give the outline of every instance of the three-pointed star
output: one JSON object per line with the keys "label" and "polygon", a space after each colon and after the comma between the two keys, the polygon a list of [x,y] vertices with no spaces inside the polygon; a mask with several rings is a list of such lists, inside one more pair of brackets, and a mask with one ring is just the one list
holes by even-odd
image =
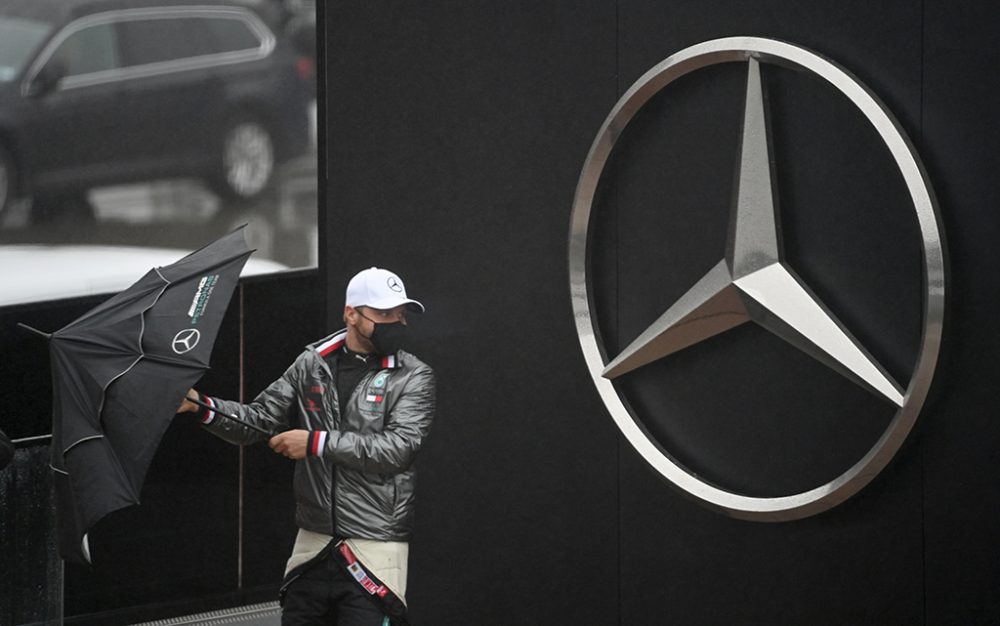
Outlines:
{"label": "three-pointed star", "polygon": [[731,215],[726,256],[623,351],[606,366],[602,376],[612,379],[748,321],[753,321],[855,382],[898,406],[903,405],[904,391],[833,315],[784,261],[775,198],[767,122],[758,60],[751,58],[749,64],[736,196]]}

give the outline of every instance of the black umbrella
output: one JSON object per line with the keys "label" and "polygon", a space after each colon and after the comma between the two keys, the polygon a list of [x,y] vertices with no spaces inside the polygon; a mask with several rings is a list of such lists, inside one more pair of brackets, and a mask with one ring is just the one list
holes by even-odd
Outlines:
{"label": "black umbrella", "polygon": [[153,269],[131,286],[51,335],[26,327],[49,338],[53,385],[53,434],[51,462],[55,475],[60,556],[69,561],[90,562],[87,533],[99,520],[111,512],[139,502],[139,494],[152,457],[185,394],[208,368],[212,346],[240,273],[252,251],[247,246],[241,228],[168,266]]}

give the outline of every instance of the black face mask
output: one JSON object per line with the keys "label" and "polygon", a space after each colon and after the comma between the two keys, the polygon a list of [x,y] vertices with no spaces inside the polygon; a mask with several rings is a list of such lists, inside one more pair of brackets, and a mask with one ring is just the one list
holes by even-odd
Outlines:
{"label": "black face mask", "polygon": [[405,347],[406,341],[408,337],[407,326],[401,322],[383,323],[376,322],[364,315],[360,314],[366,319],[373,322],[374,326],[373,330],[370,336],[366,337],[372,344],[377,353],[383,355],[389,355],[394,354]]}

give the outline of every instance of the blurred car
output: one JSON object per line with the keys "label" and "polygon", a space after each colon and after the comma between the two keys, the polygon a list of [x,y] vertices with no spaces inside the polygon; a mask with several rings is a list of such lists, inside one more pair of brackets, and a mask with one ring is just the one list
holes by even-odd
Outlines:
{"label": "blurred car", "polygon": [[316,4],[315,0],[233,0],[253,8],[269,25],[274,30],[281,30],[300,47],[300,51],[304,54],[315,57],[315,37],[317,17]]}
{"label": "blurred car", "polygon": [[277,165],[301,154],[309,147],[309,109],[313,78],[312,60],[302,56],[283,36],[272,31],[256,13],[240,3],[170,0],[5,0],[0,3],[0,212],[17,197],[50,198],[81,196],[91,187],[177,177],[200,178],[225,199],[252,200],[270,187]]}
{"label": "blurred car", "polygon": [[287,16],[284,27],[286,32],[304,54],[311,55],[315,58],[316,52],[316,33],[317,25],[316,4],[315,0],[282,0]]}

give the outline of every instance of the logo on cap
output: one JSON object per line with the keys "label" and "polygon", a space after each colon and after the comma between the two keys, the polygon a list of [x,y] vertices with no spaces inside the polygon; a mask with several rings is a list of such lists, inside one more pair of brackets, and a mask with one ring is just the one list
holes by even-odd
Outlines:
{"label": "logo on cap", "polygon": [[403,288],[401,284],[395,276],[389,276],[387,280],[387,284],[390,289],[395,292],[402,292]]}

